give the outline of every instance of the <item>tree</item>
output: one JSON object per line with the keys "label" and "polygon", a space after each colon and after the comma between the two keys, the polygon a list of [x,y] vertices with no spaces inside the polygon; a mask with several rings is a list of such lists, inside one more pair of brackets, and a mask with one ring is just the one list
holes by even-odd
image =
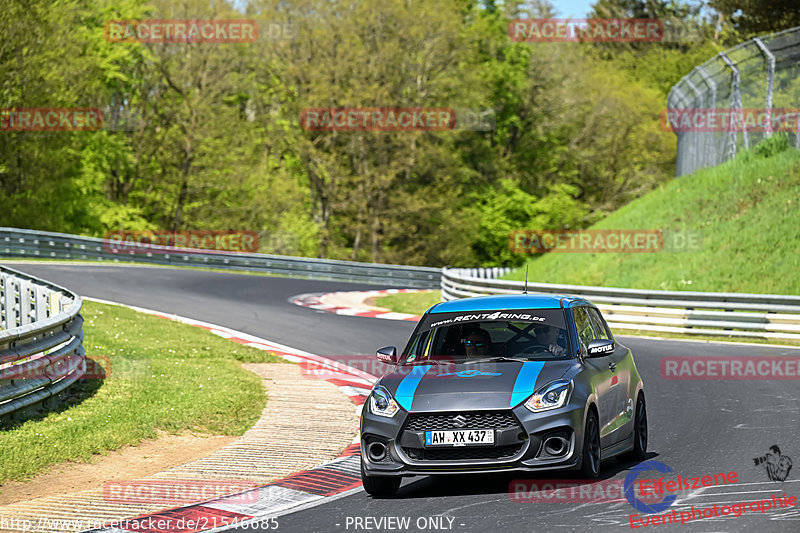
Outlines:
{"label": "tree", "polygon": [[726,21],[739,33],[738,40],[742,40],[762,34],[776,32],[794,27],[800,26],[800,11],[796,0],[709,0],[709,6],[720,14],[720,22]]}

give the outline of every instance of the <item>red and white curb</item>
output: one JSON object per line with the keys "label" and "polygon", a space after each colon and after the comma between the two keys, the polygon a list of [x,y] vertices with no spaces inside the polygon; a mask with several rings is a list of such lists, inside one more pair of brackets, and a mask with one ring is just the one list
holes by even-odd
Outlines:
{"label": "red and white curb", "polygon": [[[226,529],[244,522],[276,517],[300,506],[306,506],[361,487],[360,466],[360,442],[357,438],[338,458],[313,468],[238,494],[131,518],[111,527],[87,530],[93,532],[128,533],[189,533]],[[171,314],[94,298],[83,298],[90,301],[123,306],[141,312],[199,327],[240,344],[267,351],[300,365],[305,377],[323,379],[335,385],[361,409],[377,377],[339,362],[221,326]]]}
{"label": "red and white curb", "polygon": [[366,299],[400,293],[429,292],[424,290],[410,289],[387,289],[383,290],[361,291],[345,291],[329,293],[310,293],[302,294],[289,298],[292,303],[305,307],[341,315],[366,317],[393,320],[418,321],[421,317],[417,315],[389,311],[379,307],[371,306],[365,303]]}

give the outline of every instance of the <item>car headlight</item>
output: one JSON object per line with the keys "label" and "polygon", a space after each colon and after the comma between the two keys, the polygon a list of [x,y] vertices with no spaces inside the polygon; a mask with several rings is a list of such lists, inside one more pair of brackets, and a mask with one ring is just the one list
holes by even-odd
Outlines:
{"label": "car headlight", "polygon": [[547,384],[529,398],[524,404],[526,408],[533,412],[540,412],[563,407],[568,401],[573,385],[571,380],[558,380]]}
{"label": "car headlight", "polygon": [[369,400],[370,412],[376,415],[387,417],[393,417],[399,409],[397,404],[390,394],[384,387],[378,385],[373,388]]}

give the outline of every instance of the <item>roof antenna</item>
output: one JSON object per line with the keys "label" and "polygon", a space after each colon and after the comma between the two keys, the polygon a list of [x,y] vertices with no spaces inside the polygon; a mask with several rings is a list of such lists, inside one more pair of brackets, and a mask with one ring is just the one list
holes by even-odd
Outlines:
{"label": "roof antenna", "polygon": [[524,289],[523,294],[527,294],[528,276],[528,264],[526,264],[526,272]]}

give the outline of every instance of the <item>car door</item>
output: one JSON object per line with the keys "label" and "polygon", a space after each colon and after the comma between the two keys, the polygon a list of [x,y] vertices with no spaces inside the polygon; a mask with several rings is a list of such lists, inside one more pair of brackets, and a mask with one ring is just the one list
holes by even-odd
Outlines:
{"label": "car door", "polygon": [[615,436],[609,429],[617,407],[614,396],[617,390],[611,383],[616,374],[609,368],[611,359],[609,355],[587,358],[587,348],[590,342],[596,338],[587,310],[584,306],[572,307],[573,317],[577,332],[579,350],[584,359],[584,365],[591,376],[591,381],[597,397],[601,444],[601,449],[613,444]]}
{"label": "car door", "polygon": [[[609,399],[613,407],[610,414],[608,432],[611,437],[610,442],[613,444],[625,439],[630,434],[632,421],[633,405],[629,393],[630,387],[632,358],[628,349],[615,343],[615,349],[606,358],[612,374],[609,392]],[[612,335],[599,310],[593,307],[586,307],[593,329],[596,338],[614,340]]]}

